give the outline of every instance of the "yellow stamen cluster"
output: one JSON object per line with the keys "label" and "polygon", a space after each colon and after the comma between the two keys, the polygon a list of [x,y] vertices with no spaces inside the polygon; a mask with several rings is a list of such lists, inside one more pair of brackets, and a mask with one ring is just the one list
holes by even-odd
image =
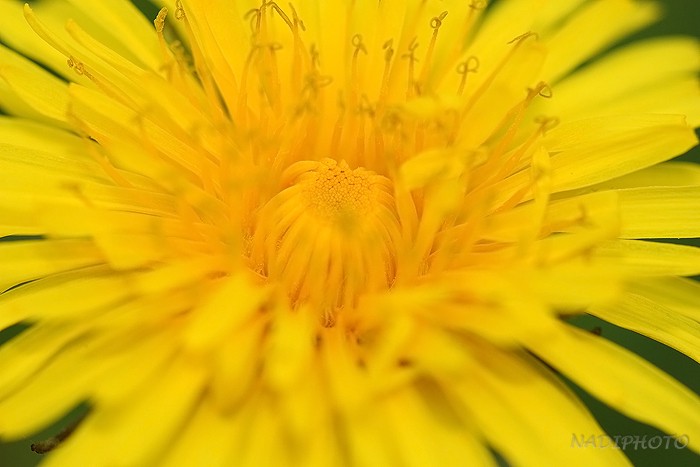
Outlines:
{"label": "yellow stamen cluster", "polygon": [[362,168],[352,170],[347,163],[325,158],[320,161],[301,161],[290,166],[282,176],[288,186],[269,201],[261,211],[253,241],[252,257],[260,272],[270,280],[283,282],[294,303],[310,300],[323,309],[326,317],[336,308],[352,306],[361,292],[384,289],[390,285],[396,270],[396,243],[399,237],[391,184],[388,179]]}

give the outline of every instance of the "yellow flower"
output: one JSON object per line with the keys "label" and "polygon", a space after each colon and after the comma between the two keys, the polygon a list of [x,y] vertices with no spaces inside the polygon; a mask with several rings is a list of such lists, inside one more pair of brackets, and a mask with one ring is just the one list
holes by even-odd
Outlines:
{"label": "yellow flower", "polygon": [[700,356],[698,284],[682,277],[700,273],[700,249],[647,239],[700,236],[700,167],[666,161],[697,144],[693,128],[700,120],[697,84],[698,44],[687,38],[652,39],[597,56],[618,40],[659,17],[657,4],[630,0],[504,0],[491,7],[481,0],[396,0],[368,1],[166,0],[153,25],[128,1],[41,0],[31,8],[9,0],[0,2],[0,102],[8,115],[0,118],[0,235],[22,237],[0,243],[0,330],[19,322],[32,326],[0,349],[0,436],[25,437],[87,400],[91,412],[61,447],[45,457],[45,466],[450,466],[495,465],[489,446],[514,465],[625,465],[623,451],[574,445],[582,438],[605,433],[560,378],[559,372],[617,411],[689,441],[689,449],[700,450],[700,401],[690,390],[630,351],[566,323],[567,316],[588,313],[655,339],[697,360]]}

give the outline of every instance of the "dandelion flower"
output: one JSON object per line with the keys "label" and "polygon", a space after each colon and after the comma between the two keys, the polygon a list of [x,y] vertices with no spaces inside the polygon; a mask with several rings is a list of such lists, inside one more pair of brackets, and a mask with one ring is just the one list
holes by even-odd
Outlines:
{"label": "dandelion flower", "polygon": [[689,440],[689,449],[700,450],[700,402],[693,392],[629,350],[568,324],[565,317],[586,312],[699,358],[698,284],[682,277],[700,274],[700,249],[649,240],[700,236],[700,168],[668,160],[697,144],[693,128],[700,120],[697,43],[682,37],[654,39],[599,54],[659,16],[658,4],[628,0],[507,0],[489,6],[478,0],[371,1],[165,0],[153,24],[128,1],[41,0],[31,6],[5,0],[0,3],[0,102],[7,115],[0,118],[0,234],[14,239],[0,243],[0,329],[22,322],[30,327],[0,349],[0,436],[12,439],[32,434],[84,401],[91,410],[69,438],[43,460],[45,466],[290,466],[495,465],[492,449],[514,465],[626,465],[620,449],[571,449],[571,435],[605,433],[559,375],[625,415]]}

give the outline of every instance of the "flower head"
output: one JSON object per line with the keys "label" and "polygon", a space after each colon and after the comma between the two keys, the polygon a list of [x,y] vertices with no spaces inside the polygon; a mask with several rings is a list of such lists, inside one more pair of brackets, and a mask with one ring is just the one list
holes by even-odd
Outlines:
{"label": "flower head", "polygon": [[507,0],[491,6],[476,0],[305,1],[167,0],[151,26],[129,1],[93,2],[45,0],[23,8],[28,27],[17,22],[19,5],[1,2],[0,103],[9,115],[0,119],[0,233],[16,241],[0,243],[0,328],[23,322],[31,327],[0,349],[0,436],[26,436],[84,401],[91,411],[64,444],[45,459],[48,466],[101,465],[257,465],[494,465],[489,446],[515,465],[615,465],[627,462],[619,449],[571,449],[571,433],[603,434],[593,417],[561,381],[560,373],[618,411],[671,433],[688,435],[691,449],[700,450],[700,401],[690,390],[630,351],[565,323],[569,315],[588,313],[648,336],[698,360],[698,284],[680,277],[700,274],[700,250],[646,239],[699,236],[700,168],[666,161],[696,145],[698,45],[686,38],[655,39],[596,55],[659,16],[656,4],[630,0],[582,1]]}

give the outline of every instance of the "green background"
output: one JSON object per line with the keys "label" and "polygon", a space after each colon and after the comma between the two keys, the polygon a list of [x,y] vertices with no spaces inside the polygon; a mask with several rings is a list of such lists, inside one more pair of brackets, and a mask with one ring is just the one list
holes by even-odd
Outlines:
{"label": "green background", "polygon": [[[658,366],[685,384],[697,393],[700,392],[700,371],[698,365],[692,359],[650,339],[601,321],[589,316],[580,316],[571,321],[578,326],[588,329],[601,328],[603,336],[632,350]],[[645,37],[674,34],[682,34],[700,37],[700,0],[663,0],[659,2],[666,7],[667,15],[662,22],[634,36],[631,40]],[[571,383],[575,390],[589,407],[607,433],[612,436],[636,435],[643,436],[664,435],[656,429],[629,419],[591,397]],[[625,452],[637,467],[669,466],[668,467],[700,466],[700,457],[685,449],[657,449],[635,450],[629,447]],[[67,420],[62,421],[29,439],[8,443],[0,443],[0,467],[29,467],[37,465],[42,456],[32,453],[29,447],[32,442],[45,439],[55,434],[66,424]],[[696,148],[680,158],[700,164],[700,149]],[[13,328],[0,332],[0,345],[18,332],[21,328]],[[591,371],[595,372],[596,366],[603,366],[606,362],[590,361]],[[68,418],[76,418],[86,407],[78,407]],[[155,16],[154,9],[149,5],[147,9],[149,16]],[[700,246],[699,241],[690,241],[689,243]],[[137,5],[146,3],[136,0]],[[653,68],[654,64],[650,62],[649,67]],[[86,466],[90,462],[86,458]]]}

